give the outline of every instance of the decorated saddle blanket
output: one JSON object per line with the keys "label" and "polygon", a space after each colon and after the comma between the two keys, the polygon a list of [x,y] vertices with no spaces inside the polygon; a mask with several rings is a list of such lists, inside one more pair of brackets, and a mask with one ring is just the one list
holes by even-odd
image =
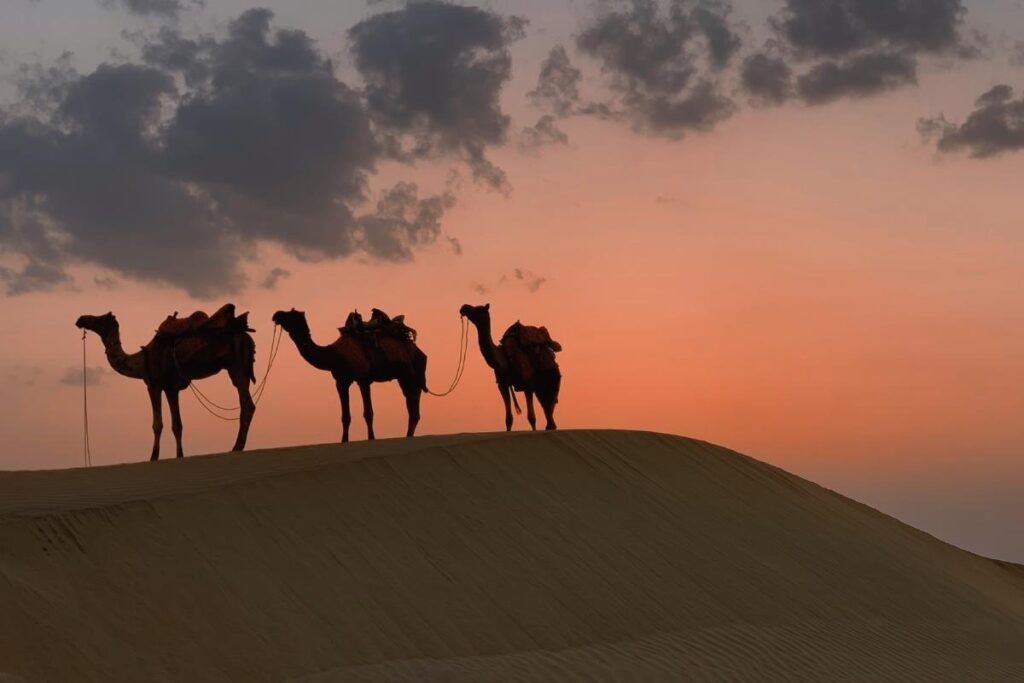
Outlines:
{"label": "decorated saddle blanket", "polygon": [[558,365],[554,354],[562,350],[561,344],[552,339],[546,327],[526,326],[517,321],[505,333],[502,337],[500,345],[505,354],[514,377],[524,383],[531,381],[538,371],[549,370],[558,371]]}
{"label": "decorated saddle blanket", "polygon": [[235,306],[229,303],[223,306],[211,315],[201,311],[197,311],[185,318],[179,318],[176,312],[164,320],[157,329],[155,339],[168,339],[184,336],[210,333],[225,332],[252,331],[248,327],[247,319],[248,313],[244,313],[240,316],[235,316]]}
{"label": "decorated saddle blanket", "polygon": [[415,342],[417,335],[416,330],[406,325],[404,321],[404,315],[399,315],[392,318],[379,309],[373,308],[369,321],[364,321],[358,311],[354,311],[348,315],[345,326],[338,330],[343,334],[349,334],[357,336],[376,345],[381,337],[388,337],[404,341]]}

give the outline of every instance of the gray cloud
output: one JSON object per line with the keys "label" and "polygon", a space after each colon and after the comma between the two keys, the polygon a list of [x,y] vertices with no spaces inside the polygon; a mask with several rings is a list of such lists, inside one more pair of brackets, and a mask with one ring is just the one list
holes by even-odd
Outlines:
{"label": "gray cloud", "polygon": [[175,18],[190,5],[195,6],[201,6],[205,4],[205,0],[99,0],[100,4],[109,8],[121,8],[134,14],[146,16],[151,15]]}
{"label": "gray cloud", "polygon": [[1011,49],[1010,60],[1011,65],[1019,67],[1024,67],[1024,40],[1015,41],[1014,45]]}
{"label": "gray cloud", "polygon": [[367,108],[391,155],[403,159],[457,155],[471,166],[476,179],[499,189],[507,190],[506,174],[486,158],[487,147],[504,145],[511,120],[500,108],[500,91],[511,76],[510,44],[523,36],[525,21],[516,17],[506,18],[485,9],[428,0],[408,4],[405,8],[374,15],[351,28],[348,33],[356,68],[364,79]]}
{"label": "gray cloud", "polygon": [[[974,44],[984,39],[975,31],[970,39],[965,36],[963,21],[966,10],[962,0],[785,0],[784,8],[770,21],[778,40],[774,42],[783,54],[762,58],[756,55],[748,59],[741,81],[746,91],[762,102],[780,104],[794,95],[808,104],[822,104],[846,97],[865,97],[916,83],[918,58],[923,55],[938,55],[959,59],[977,56],[980,49]],[[797,88],[792,91],[784,87],[786,74],[783,64],[792,72],[795,64],[807,68],[797,79]]]}
{"label": "gray cloud", "polygon": [[850,54],[862,49],[882,47],[907,49],[916,52],[940,53],[954,51],[962,47],[961,24],[966,10],[961,0],[786,0],[784,9],[772,22],[777,31],[793,48],[807,55],[833,57]]}
{"label": "gray cloud", "polygon": [[528,97],[534,105],[560,116],[571,115],[579,101],[579,86],[582,76],[581,71],[572,65],[564,46],[558,45],[551,50],[543,62],[539,73],[537,87],[528,93]]}
{"label": "gray cloud", "polygon": [[437,239],[441,217],[454,201],[451,192],[420,199],[414,184],[401,183],[381,194],[376,206],[361,214],[358,209],[369,199],[367,185],[383,150],[375,138],[369,116],[357,93],[335,77],[332,63],[303,31],[271,28],[271,12],[251,9],[230,23],[225,38],[187,39],[167,28],[145,42],[142,64],[104,64],[83,77],[64,68],[26,72],[19,104],[0,119],[0,248],[24,258],[24,270],[0,270],[0,277],[11,294],[39,290],[67,282],[66,266],[75,262],[93,263],[128,277],[173,285],[204,298],[242,287],[241,261],[252,257],[254,242],[275,242],[301,259],[340,258],[360,251],[385,260],[410,260],[414,249]]}
{"label": "gray cloud", "polygon": [[757,101],[770,104],[780,104],[790,98],[792,91],[792,69],[783,58],[774,56],[764,53],[756,53],[744,59],[740,72],[740,77],[742,88]]}
{"label": "gray cloud", "polygon": [[[59,379],[59,383],[64,385],[81,387],[83,383],[83,371],[81,367],[69,367],[64,370]],[[86,376],[87,380],[87,386],[95,386],[101,384],[104,377],[110,374],[107,368],[100,366],[88,367]]]}
{"label": "gray cloud", "polygon": [[502,275],[494,284],[474,283],[472,288],[477,294],[484,295],[488,294],[499,288],[507,286],[516,285],[524,287],[530,293],[536,293],[549,280],[545,277],[539,276],[527,269],[521,268],[514,268],[510,273]]}
{"label": "gray cloud", "polygon": [[279,267],[276,267],[269,271],[264,277],[260,283],[260,287],[264,289],[272,290],[276,288],[280,280],[285,279],[291,276],[290,271]]}
{"label": "gray cloud", "polygon": [[998,85],[980,96],[975,103],[975,109],[962,124],[951,123],[941,116],[929,119],[921,119],[918,123],[918,130],[926,140],[934,140],[940,152],[954,152],[967,151],[974,158],[986,158],[1009,152],[1024,150],[1024,98],[1013,100],[1013,89],[1007,85]]}
{"label": "gray cloud", "polygon": [[904,54],[870,53],[841,61],[826,61],[818,64],[797,79],[797,89],[802,99],[809,104],[822,104],[847,96],[863,97],[873,95],[909,84],[916,84],[916,60]]}
{"label": "gray cloud", "polygon": [[523,129],[519,141],[519,147],[522,151],[531,152],[547,146],[568,144],[569,138],[559,127],[555,116],[547,114],[540,117],[534,125]]}
{"label": "gray cloud", "polygon": [[732,100],[720,93],[717,72],[727,66],[740,43],[728,22],[729,4],[712,0],[670,0],[666,11],[655,0],[630,0],[603,6],[594,19],[577,37],[577,47],[585,54],[598,60],[618,99],[612,106],[591,107],[590,111],[608,118],[628,118],[638,131],[675,138],[693,130],[708,131],[735,112]]}

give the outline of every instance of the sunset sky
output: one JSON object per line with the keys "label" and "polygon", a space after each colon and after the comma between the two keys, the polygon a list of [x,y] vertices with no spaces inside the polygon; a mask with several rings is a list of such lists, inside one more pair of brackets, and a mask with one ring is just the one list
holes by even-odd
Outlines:
{"label": "sunset sky", "polygon": [[[432,389],[446,388],[457,367],[461,304],[490,302],[497,332],[516,320],[545,325],[564,347],[559,427],[651,429],[709,440],[786,468],[978,553],[1024,562],[1024,5],[1018,0],[849,0],[499,1],[485,3],[190,0],[4,0],[0,8],[0,344],[0,469],[77,467],[82,463],[81,333],[73,325],[79,314],[116,313],[128,351],[146,343],[163,317],[233,302],[254,321],[258,378],[266,368],[275,309],[306,310],[316,341],[331,342],[349,310],[401,312],[419,332]],[[339,406],[331,377],[308,366],[285,339],[250,433],[250,449],[339,439]],[[143,385],[108,370],[98,338],[87,338],[93,464],[145,461],[151,440],[150,408]],[[448,399],[425,398],[420,433],[498,430],[504,417],[493,377],[473,345],[463,383]],[[182,399],[187,454],[229,449],[235,426],[208,416],[187,393]],[[406,415],[397,384],[374,385],[377,437],[403,435]],[[236,400],[226,375],[199,384],[220,404]],[[353,436],[366,435],[356,397]],[[173,436],[165,429],[163,454],[173,453]]]}

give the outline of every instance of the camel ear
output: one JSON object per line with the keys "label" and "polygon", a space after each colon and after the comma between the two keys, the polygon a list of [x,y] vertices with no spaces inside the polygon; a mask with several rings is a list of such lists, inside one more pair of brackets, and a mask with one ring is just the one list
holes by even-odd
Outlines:
{"label": "camel ear", "polygon": [[489,311],[490,307],[490,304],[488,303],[484,305],[485,310]]}

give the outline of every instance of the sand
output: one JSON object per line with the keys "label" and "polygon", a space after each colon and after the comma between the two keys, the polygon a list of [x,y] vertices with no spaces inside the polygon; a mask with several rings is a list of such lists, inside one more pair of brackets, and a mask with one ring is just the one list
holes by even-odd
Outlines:
{"label": "sand", "polygon": [[460,435],[295,448],[69,471],[0,473],[0,681],[448,681],[997,681],[1024,681],[1024,570],[963,551],[855,502],[765,464],[704,442],[644,432],[570,431],[545,434]]}

